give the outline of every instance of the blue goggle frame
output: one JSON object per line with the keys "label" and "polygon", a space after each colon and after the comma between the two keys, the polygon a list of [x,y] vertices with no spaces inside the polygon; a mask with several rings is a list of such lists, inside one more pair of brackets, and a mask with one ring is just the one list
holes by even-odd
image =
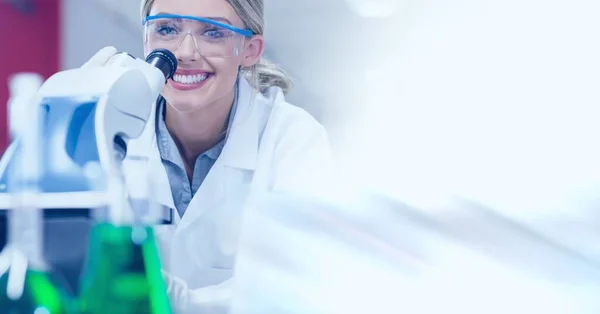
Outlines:
{"label": "blue goggle frame", "polygon": [[227,29],[246,37],[250,37],[254,35],[253,31],[246,29],[242,29],[223,23],[209,19],[200,17],[184,15],[168,14],[157,14],[159,15],[147,16],[143,19],[142,24],[145,25],[148,21],[165,18],[182,19],[188,19],[197,21],[213,25]]}

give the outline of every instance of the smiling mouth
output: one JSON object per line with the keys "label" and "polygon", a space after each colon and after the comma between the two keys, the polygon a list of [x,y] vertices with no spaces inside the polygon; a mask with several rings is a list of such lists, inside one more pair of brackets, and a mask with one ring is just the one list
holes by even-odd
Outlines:
{"label": "smiling mouth", "polygon": [[200,74],[188,75],[178,74],[174,74],[172,80],[175,82],[181,84],[187,84],[191,85],[200,83],[212,76],[212,73],[204,73]]}

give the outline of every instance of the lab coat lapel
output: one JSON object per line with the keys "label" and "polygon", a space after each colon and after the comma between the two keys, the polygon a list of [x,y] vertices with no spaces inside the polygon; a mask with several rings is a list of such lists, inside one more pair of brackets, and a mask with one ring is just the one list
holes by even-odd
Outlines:
{"label": "lab coat lapel", "polygon": [[262,100],[244,78],[240,77],[239,94],[237,108],[223,151],[209,172],[207,176],[191,201],[177,228],[176,234],[183,231],[199,219],[209,210],[220,211],[224,206],[235,207],[242,202],[252,178],[256,164],[260,134],[264,125],[264,113],[262,103],[258,103]]}

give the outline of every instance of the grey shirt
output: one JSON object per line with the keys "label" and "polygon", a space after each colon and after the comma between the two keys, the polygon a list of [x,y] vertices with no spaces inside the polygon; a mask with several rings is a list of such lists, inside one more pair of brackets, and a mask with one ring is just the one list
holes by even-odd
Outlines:
{"label": "grey shirt", "polygon": [[[196,159],[191,182],[188,178],[182,159],[177,146],[166,126],[165,119],[166,102],[160,97],[157,104],[157,125],[156,129],[157,139],[157,143],[163,165],[167,173],[173,198],[174,204],[180,216],[183,216],[191,200],[197,191],[217,159],[220,155],[226,141],[226,135],[214,146],[202,154]],[[229,115],[227,131],[231,125],[237,106],[237,85],[233,104]]]}

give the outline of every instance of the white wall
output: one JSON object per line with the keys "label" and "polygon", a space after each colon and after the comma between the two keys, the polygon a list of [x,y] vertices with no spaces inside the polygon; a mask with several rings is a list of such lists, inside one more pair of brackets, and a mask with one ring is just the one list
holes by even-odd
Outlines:
{"label": "white wall", "polygon": [[[122,14],[112,11],[107,7],[94,0],[62,0],[63,41],[61,65],[63,69],[78,67],[84,63],[97,51],[103,47],[111,45],[118,49],[139,57],[143,54],[141,24],[134,24],[131,20],[123,18]],[[137,14],[137,7],[129,5],[122,7],[128,11],[135,10],[133,13]],[[135,2],[120,0],[124,3],[136,4],[140,2]]]}

